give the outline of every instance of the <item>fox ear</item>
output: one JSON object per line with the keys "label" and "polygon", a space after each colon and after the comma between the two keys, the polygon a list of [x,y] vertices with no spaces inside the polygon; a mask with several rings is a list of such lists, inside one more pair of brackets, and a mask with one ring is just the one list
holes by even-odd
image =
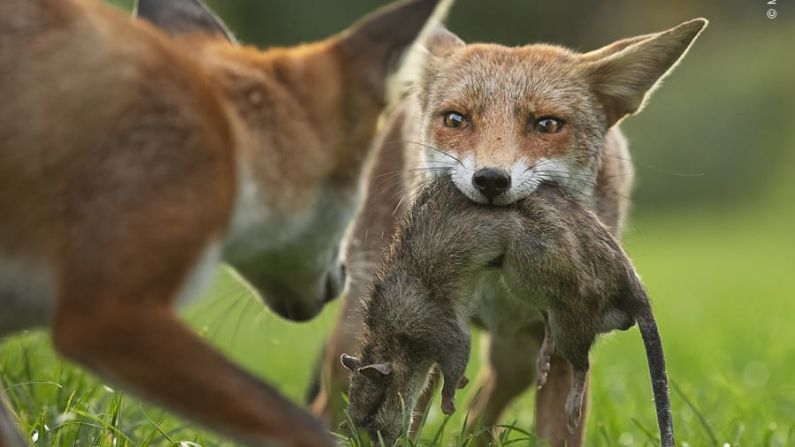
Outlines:
{"label": "fox ear", "polygon": [[612,126],[626,115],[635,113],[641,109],[646,99],[660,82],[682,58],[696,38],[708,24],[707,19],[699,18],[687,22],[663,32],[621,40],[598,50],[580,56],[583,69],[594,91],[603,103],[607,113],[608,126]]}
{"label": "fox ear", "polygon": [[603,47],[580,55],[580,61],[597,61],[612,55],[628,47],[649,39],[657,35],[657,33],[652,33],[643,35],[642,35],[621,39]]}
{"label": "fox ear", "polygon": [[186,33],[203,33],[220,36],[232,42],[236,42],[233,35],[222,21],[200,0],[136,0],[134,12],[135,16],[149,21],[165,32],[174,35]]}
{"label": "fox ear", "polygon": [[455,34],[451,32],[442,24],[438,22],[423,40],[424,45],[431,55],[438,58],[443,58],[449,56],[452,52],[461,47],[465,46],[465,42]]}
{"label": "fox ear", "polygon": [[372,86],[380,94],[384,94],[387,76],[398,67],[406,52],[426,29],[428,23],[445,15],[453,0],[403,0],[384,7],[360,20],[340,35],[337,45],[349,56],[353,65],[357,69],[366,71],[364,74]]}

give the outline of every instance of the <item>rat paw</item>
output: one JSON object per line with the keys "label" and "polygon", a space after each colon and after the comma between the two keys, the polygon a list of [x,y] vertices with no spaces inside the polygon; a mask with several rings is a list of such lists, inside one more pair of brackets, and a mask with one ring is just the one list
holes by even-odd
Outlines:
{"label": "rat paw", "polygon": [[446,415],[451,415],[455,413],[456,409],[454,401],[455,399],[443,396],[442,400],[441,407],[442,412]]}
{"label": "rat paw", "polygon": [[444,383],[441,394],[442,399],[441,406],[442,412],[446,415],[451,415],[456,411],[455,402],[455,397],[457,390],[462,388],[468,384],[468,379],[462,374],[458,374],[454,375],[444,375]]}

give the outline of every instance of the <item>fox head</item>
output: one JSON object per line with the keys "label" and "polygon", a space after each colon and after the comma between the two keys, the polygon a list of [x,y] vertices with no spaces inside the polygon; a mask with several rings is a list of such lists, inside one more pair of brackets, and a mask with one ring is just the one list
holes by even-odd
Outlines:
{"label": "fox head", "polygon": [[541,182],[554,181],[577,197],[588,199],[591,195],[601,161],[607,131],[624,117],[639,111],[650,94],[683,56],[707,23],[706,19],[695,19],[663,32],[624,39],[592,52],[581,54],[558,46],[535,45],[513,48],[489,44],[468,44],[440,26],[424,43],[426,50],[415,86],[421,112],[420,142],[426,168],[434,175],[449,175],[460,190],[475,202],[505,205],[530,195]]}
{"label": "fox head", "polygon": [[359,181],[385,100],[386,79],[404,52],[414,42],[433,13],[445,9],[445,0],[405,0],[388,5],[328,39],[295,47],[263,50],[238,45],[224,24],[199,0],[138,0],[137,14],[167,33],[196,61],[227,107],[237,139],[238,197],[224,249],[224,258],[255,288],[274,311],[291,320],[306,320],[317,314],[326,302],[340,295],[345,273],[338,259],[338,245],[358,203]]}

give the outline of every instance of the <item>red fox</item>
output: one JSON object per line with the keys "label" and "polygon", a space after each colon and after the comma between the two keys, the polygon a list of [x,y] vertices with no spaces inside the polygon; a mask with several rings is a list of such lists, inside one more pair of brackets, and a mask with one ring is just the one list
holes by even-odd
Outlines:
{"label": "red fox", "polygon": [[[433,13],[445,9],[440,0],[404,0],[385,7],[341,33],[320,42],[265,51],[238,45],[222,23],[198,0],[138,0],[136,21],[95,0],[4,0],[0,5],[0,237],[0,337],[30,327],[51,326],[55,349],[109,381],[249,445],[330,446],[334,444],[322,424],[281,396],[277,391],[227,360],[181,323],[172,308],[177,301],[195,296],[222,259],[232,265],[263,297],[272,310],[291,320],[309,320],[340,291],[344,279],[336,248],[360,198],[359,181],[385,100],[385,80],[406,48],[413,43]],[[9,420],[1,420],[0,446],[19,444],[8,432]]]}
{"label": "red fox", "polygon": [[[708,21],[697,18],[663,32],[624,39],[584,55],[555,45],[534,45],[512,48],[491,44],[468,44],[441,27],[426,40],[407,70],[414,86],[398,101],[380,138],[380,145],[368,179],[367,195],[344,251],[350,282],[337,327],[325,349],[321,392],[314,399],[313,412],[337,424],[341,419],[341,401],[336,397],[344,391],[349,375],[338,360],[343,352],[357,352],[360,321],[356,310],[379,264],[384,249],[411,199],[411,190],[430,177],[448,178],[473,202],[503,206],[525,198],[544,182],[554,183],[594,211],[614,235],[620,235],[634,175],[627,144],[617,125],[626,116],[638,112],[651,92],[683,56]],[[477,384],[480,390],[471,407],[468,420],[473,431],[477,425],[494,426],[505,407],[534,381],[536,353],[544,337],[540,313],[534,329],[515,338],[486,337],[486,366]],[[554,446],[582,446],[585,424],[580,424],[577,432],[569,435],[563,409],[571,382],[571,365],[557,356],[553,358],[547,384],[537,395],[536,433]],[[481,284],[473,293],[487,297],[502,294],[500,284]]]}

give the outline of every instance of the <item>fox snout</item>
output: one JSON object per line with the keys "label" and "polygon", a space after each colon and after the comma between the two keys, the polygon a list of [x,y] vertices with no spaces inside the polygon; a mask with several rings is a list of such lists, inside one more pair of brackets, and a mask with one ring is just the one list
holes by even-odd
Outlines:
{"label": "fox snout", "polygon": [[531,194],[540,182],[540,177],[535,165],[530,163],[524,158],[513,162],[507,166],[494,163],[479,164],[472,155],[459,158],[461,162],[444,170],[436,170],[431,174],[437,176],[449,174],[452,181],[461,192],[475,203],[503,206],[508,205]]}
{"label": "fox snout", "polygon": [[503,169],[489,168],[483,168],[476,171],[472,177],[472,183],[476,190],[482,194],[491,201],[500,195],[508,191],[511,185],[511,175]]}
{"label": "fox snout", "polygon": [[[325,305],[342,295],[346,284],[346,267],[339,255],[339,244],[326,250],[314,246],[291,245],[284,249],[271,253],[264,257],[256,256],[249,258],[230,259],[230,263],[253,288],[258,292],[270,309],[280,316],[291,321],[309,321],[322,311]],[[305,256],[297,256],[296,253],[305,253],[309,251],[321,253],[308,263]],[[263,266],[275,266],[279,269],[263,269]]]}
{"label": "fox snout", "polygon": [[339,260],[330,270],[327,274],[325,284],[324,296],[321,298],[323,305],[333,301],[341,295],[344,289],[347,277],[347,270],[345,264]]}
{"label": "fox snout", "polygon": [[266,293],[265,300],[273,311],[285,319],[298,322],[309,321],[322,311],[325,305],[339,297],[343,291],[346,277],[345,266],[340,263],[327,272],[319,287],[308,293],[300,292],[290,288],[285,284],[275,284],[271,286],[271,293]]}

